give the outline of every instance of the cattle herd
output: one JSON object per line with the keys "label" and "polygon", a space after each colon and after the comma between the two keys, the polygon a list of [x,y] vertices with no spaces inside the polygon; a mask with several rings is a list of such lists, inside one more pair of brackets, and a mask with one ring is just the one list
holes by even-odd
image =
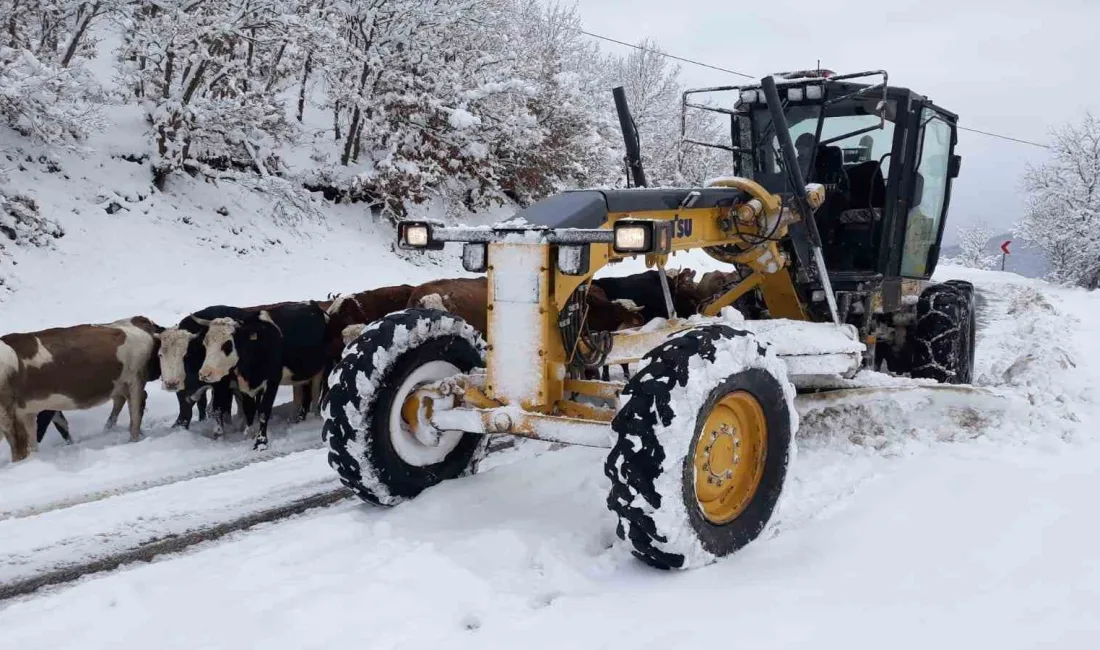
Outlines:
{"label": "cattle herd", "polygon": [[[444,309],[455,314],[486,335],[488,282],[481,277],[437,280],[420,285],[387,286],[348,295],[330,295],[323,301],[288,302],[250,307],[210,306],[185,316],[173,327],[165,328],[140,315],[105,324],[88,324],[0,336],[0,426],[9,444],[13,461],[20,461],[36,450],[51,423],[70,444],[69,426],[63,411],[88,409],[113,402],[105,428],[113,428],[124,406],[129,406],[130,441],[140,439],[148,383],[159,379],[163,389],[177,395],[179,411],[174,427],[189,428],[196,405],[200,421],[206,418],[208,405],[216,438],[223,435],[235,402],[257,450],[267,447],[267,427],[279,385],[293,385],[296,419],[319,413],[328,374],[346,347],[369,324],[390,313],[412,307]],[[633,276],[594,279],[587,295],[589,329],[606,332],[636,326],[666,314],[664,293],[656,270]],[[739,278],[736,273],[708,272],[696,283],[693,269],[669,271],[671,296],[678,316],[696,314],[704,303]]]}

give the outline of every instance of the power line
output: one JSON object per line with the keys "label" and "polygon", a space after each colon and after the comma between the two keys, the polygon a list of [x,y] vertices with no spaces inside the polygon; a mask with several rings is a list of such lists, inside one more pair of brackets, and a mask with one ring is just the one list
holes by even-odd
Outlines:
{"label": "power line", "polygon": [[[678,56],[659,50],[615,39],[579,28],[579,33],[597,39],[632,48],[640,51],[657,54],[667,58],[702,67],[754,80],[758,77],[741,72]],[[1048,145],[1014,137],[982,130],[956,125],[958,129],[1008,141],[1046,149],[1051,149]]]}
{"label": "power line", "polygon": [[994,133],[957,125],[958,129],[1014,142],[1029,145],[1046,149],[1050,149],[1051,146],[1035,142]]}
{"label": "power line", "polygon": [[622,41],[580,29],[579,32],[590,37],[606,41],[633,48],[642,51],[656,54],[679,61],[750,79],[755,79],[756,77],[737,71],[674,55],[656,49],[648,48],[635,44]]}

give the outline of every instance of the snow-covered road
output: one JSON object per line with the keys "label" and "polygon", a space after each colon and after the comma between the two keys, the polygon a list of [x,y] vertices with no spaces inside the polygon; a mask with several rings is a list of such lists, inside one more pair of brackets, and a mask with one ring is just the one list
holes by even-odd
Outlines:
{"label": "snow-covered road", "polygon": [[[1100,638],[1100,557],[1092,496],[1100,492],[1097,381],[1100,377],[1100,295],[1054,288],[1008,275],[948,270],[976,281],[990,303],[979,342],[977,381],[992,394],[970,398],[919,392],[805,409],[795,465],[776,519],[764,536],[739,554],[706,568],[681,574],[650,571],[631,558],[614,536],[600,450],[524,446],[481,475],[439,486],[413,501],[385,511],[351,500],[189,550],[0,605],[5,648],[329,648],[335,645],[374,648],[478,647],[667,648],[717,644],[767,648],[1098,647]],[[0,539],[21,549],[51,548],[34,562],[58,558],[56,540],[84,553],[102,528],[116,531],[112,544],[167,525],[175,530],[282,494],[326,485],[322,450],[301,452],[232,472],[0,524]],[[22,493],[51,497],[53,472],[22,470]],[[161,515],[127,533],[127,514],[153,508]],[[94,462],[80,473],[97,480]]]}

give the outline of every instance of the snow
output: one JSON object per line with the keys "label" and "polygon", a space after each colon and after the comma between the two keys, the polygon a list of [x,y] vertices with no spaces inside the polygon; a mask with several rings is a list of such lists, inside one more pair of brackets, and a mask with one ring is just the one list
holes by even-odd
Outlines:
{"label": "snow", "polygon": [[[982,398],[906,391],[856,403],[800,406],[799,448],[779,510],[765,535],[736,555],[699,570],[672,575],[643,568],[614,537],[614,519],[605,507],[604,451],[575,448],[533,455],[530,449],[479,475],[442,485],[393,510],[348,502],[254,529],[181,553],[42,592],[0,608],[6,642],[20,648],[179,647],[321,647],[350,642],[377,648],[417,648],[442,643],[455,647],[680,647],[711,641],[714,615],[703,603],[714,598],[741,644],[773,647],[926,648],[930,646],[1091,647],[1100,639],[1100,562],[1094,548],[1092,495],[1100,488],[1100,445],[1090,424],[1098,414],[1095,387],[1100,371],[1100,296],[997,273],[944,268],[942,276],[970,278],[989,301],[979,336],[978,383],[1002,395]],[[143,531],[180,530],[169,515],[194,511],[193,524],[225,516],[270,485],[287,489],[325,479],[322,451],[307,451],[259,465],[223,476],[160,489],[175,496],[131,495],[37,517],[0,522],[12,548],[42,547],[36,563],[67,559],[48,548],[71,526],[78,556],[96,530],[94,513],[103,513],[101,530],[124,530],[128,514],[155,514]],[[74,424],[77,446],[46,449],[20,477],[23,489],[51,497],[58,474],[38,472],[90,443]],[[116,440],[106,448],[132,452],[112,459],[117,469],[148,459],[142,447],[168,440],[195,440],[194,434],[175,433],[131,446]],[[1075,365],[1040,355],[1024,373],[1004,374],[1029,351],[1060,347]],[[1,467],[0,477],[23,468]],[[94,478],[94,468],[76,474]]]}
{"label": "snow", "polygon": [[[0,603],[4,648],[316,648],[350,644],[372,648],[620,647],[663,648],[713,644],[716,627],[742,645],[772,648],[1096,647],[1100,639],[1100,558],[1095,551],[1094,496],[1100,489],[1097,387],[1100,377],[1100,295],[1005,274],[941,266],[936,277],[973,280],[983,298],[974,394],[921,388],[827,401],[799,400],[798,450],[779,508],[765,535],[734,556],[694,571],[673,574],[645,569],[617,539],[606,501],[605,451],[522,443],[480,474],[438,486],[393,509],[374,508],[354,500],[248,530],[182,552]],[[375,286],[463,275],[456,247],[434,264],[414,265],[391,250],[392,233],[372,222],[362,205],[317,205],[318,215],[290,223],[271,220],[272,200],[235,186],[179,178],[163,193],[151,191],[146,167],[109,157],[58,156],[59,173],[33,162],[9,173],[15,187],[32,188],[44,214],[65,227],[53,249],[16,249],[17,266],[3,266],[16,291],[0,294],[0,331],[6,333],[144,314],[164,326],[207,304],[248,305],[358,291]],[[212,523],[337,486],[315,419],[287,426],[289,391],[281,395],[268,451],[256,456],[240,432],[212,442],[208,423],[173,432],[176,398],[150,383],[145,440],[129,445],[125,429],[100,433],[108,408],[68,413],[76,443],[66,447],[51,428],[36,457],[13,466],[0,445],[0,582]],[[851,385],[909,387],[918,383],[862,372]],[[676,255],[672,262],[705,272],[719,265],[704,255]],[[640,259],[609,266],[603,273],[621,275],[645,270]],[[103,209],[114,200],[124,207],[112,215]]]}

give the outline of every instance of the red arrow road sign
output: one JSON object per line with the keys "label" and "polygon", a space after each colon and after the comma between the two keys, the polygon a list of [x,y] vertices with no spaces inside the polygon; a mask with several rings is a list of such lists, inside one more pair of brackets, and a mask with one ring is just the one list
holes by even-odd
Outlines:
{"label": "red arrow road sign", "polygon": [[1008,247],[1011,242],[1011,240],[1007,240],[1002,243],[1000,247],[1003,253],[1007,255],[1007,254],[1011,254]]}

